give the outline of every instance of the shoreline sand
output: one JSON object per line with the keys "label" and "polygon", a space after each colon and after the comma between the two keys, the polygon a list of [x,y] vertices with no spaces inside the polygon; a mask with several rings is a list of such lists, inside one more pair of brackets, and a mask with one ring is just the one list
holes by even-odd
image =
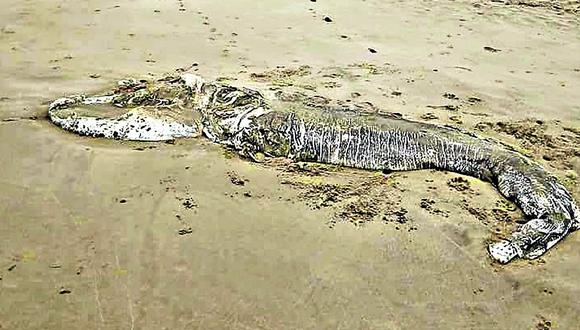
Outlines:
{"label": "shoreline sand", "polygon": [[[255,328],[274,329],[356,329],[457,328],[572,329],[580,322],[578,252],[580,235],[574,233],[541,259],[502,266],[492,263],[485,251],[486,241],[514,222],[519,214],[486,183],[449,173],[422,171],[388,175],[304,164],[255,164],[238,158],[203,139],[179,140],[174,144],[109,141],[79,137],[59,130],[45,119],[47,103],[61,96],[110,88],[117,80],[132,76],[151,79],[197,62],[192,71],[207,78],[254,86],[266,91],[299,89],[338,100],[354,99],[412,119],[455,125],[503,140],[524,150],[564,180],[578,201],[580,164],[580,106],[577,93],[580,88],[580,20],[577,14],[542,7],[516,6],[480,1],[231,1],[89,1],[6,0],[0,19],[0,215],[0,329],[39,328],[225,329]],[[281,74],[307,65],[308,75]]]}

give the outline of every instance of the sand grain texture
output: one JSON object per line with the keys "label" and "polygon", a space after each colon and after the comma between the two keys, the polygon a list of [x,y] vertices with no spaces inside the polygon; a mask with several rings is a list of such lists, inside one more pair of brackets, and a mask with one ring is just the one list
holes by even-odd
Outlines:
{"label": "sand grain texture", "polygon": [[480,1],[227,1],[95,1],[3,0],[0,21],[0,329],[338,329],[448,329],[453,328],[574,329],[580,324],[579,233],[572,234],[540,260],[503,266],[492,264],[485,251],[486,241],[512,227],[519,214],[486,183],[452,174],[426,171],[389,175],[300,164],[289,165],[278,159],[262,166],[242,160],[202,139],[143,144],[83,138],[62,131],[46,122],[46,108],[49,101],[67,94],[103,90],[125,77],[152,79],[181,67],[203,76],[274,92],[303,93],[324,104],[325,99],[367,101],[366,111],[389,111],[411,118],[462,126],[516,145],[556,173],[579,200],[580,64],[580,25],[575,2],[538,1],[540,6]]}

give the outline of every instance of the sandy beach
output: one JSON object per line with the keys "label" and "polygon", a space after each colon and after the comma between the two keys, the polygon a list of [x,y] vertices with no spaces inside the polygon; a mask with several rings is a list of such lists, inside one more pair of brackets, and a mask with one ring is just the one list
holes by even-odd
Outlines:
{"label": "sandy beach", "polygon": [[398,113],[404,118],[456,126],[511,144],[552,171],[580,202],[580,4],[576,1],[381,1],[375,0],[331,1],[87,0],[2,0],[0,26],[0,329],[571,329],[580,328],[580,233],[573,233],[544,256],[534,261],[520,260],[504,266],[491,261],[486,252],[487,243],[512,229],[522,214],[485,182],[452,173],[421,171],[388,174],[274,160],[261,164],[250,162],[202,138],[178,140],[172,143],[143,143],[85,138],[58,129],[45,118],[49,102],[65,95],[106,90],[125,77],[153,80],[183,67],[210,80],[257,88],[267,95],[280,91],[298,91],[327,100],[366,103],[370,112]]}

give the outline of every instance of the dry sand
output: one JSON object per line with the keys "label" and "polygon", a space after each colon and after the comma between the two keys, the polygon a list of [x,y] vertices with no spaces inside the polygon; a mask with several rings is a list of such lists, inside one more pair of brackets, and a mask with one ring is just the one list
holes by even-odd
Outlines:
{"label": "dry sand", "polygon": [[[236,157],[202,139],[144,144],[83,138],[60,131],[45,120],[47,102],[68,93],[98,91],[128,76],[150,78],[197,62],[193,70],[207,78],[268,89],[297,89],[322,96],[373,103],[368,108],[400,113],[409,118],[457,125],[513,143],[554,171],[580,200],[578,184],[580,132],[580,25],[577,1],[536,1],[525,6],[488,1],[260,1],[160,0],[122,1],[2,0],[0,30],[0,329],[395,329],[426,328],[572,329],[580,326],[580,233],[573,234],[544,257],[534,262],[521,261],[505,266],[494,265],[485,253],[486,242],[513,225],[519,214],[487,184],[453,174],[424,171],[389,175],[308,165],[254,164]],[[305,72],[291,70],[307,64]]]}

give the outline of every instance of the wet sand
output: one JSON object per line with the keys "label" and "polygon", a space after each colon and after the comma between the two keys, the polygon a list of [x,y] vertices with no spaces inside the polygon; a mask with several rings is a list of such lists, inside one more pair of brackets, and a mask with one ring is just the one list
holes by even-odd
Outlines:
{"label": "wet sand", "polygon": [[[117,80],[130,76],[149,79],[195,63],[191,70],[207,78],[256,87],[268,92],[297,90],[322,97],[368,104],[369,111],[397,112],[408,118],[456,125],[514,144],[549,168],[563,180],[579,201],[580,109],[577,92],[580,88],[580,21],[576,13],[556,8],[507,5],[481,1],[348,1],[237,1],[226,4],[213,1],[5,1],[0,17],[0,291],[0,329],[256,329],[359,329],[456,328],[573,329],[580,323],[578,253],[580,234],[573,234],[541,259],[502,266],[492,263],[485,251],[487,241],[514,225],[519,213],[486,183],[449,173],[427,171],[385,174],[309,165],[257,164],[238,158],[203,139],[179,140],[175,144],[108,141],[80,137],[63,132],[46,121],[46,106],[51,100],[70,93],[91,92],[111,87]],[[308,65],[304,75],[297,68]]]}

